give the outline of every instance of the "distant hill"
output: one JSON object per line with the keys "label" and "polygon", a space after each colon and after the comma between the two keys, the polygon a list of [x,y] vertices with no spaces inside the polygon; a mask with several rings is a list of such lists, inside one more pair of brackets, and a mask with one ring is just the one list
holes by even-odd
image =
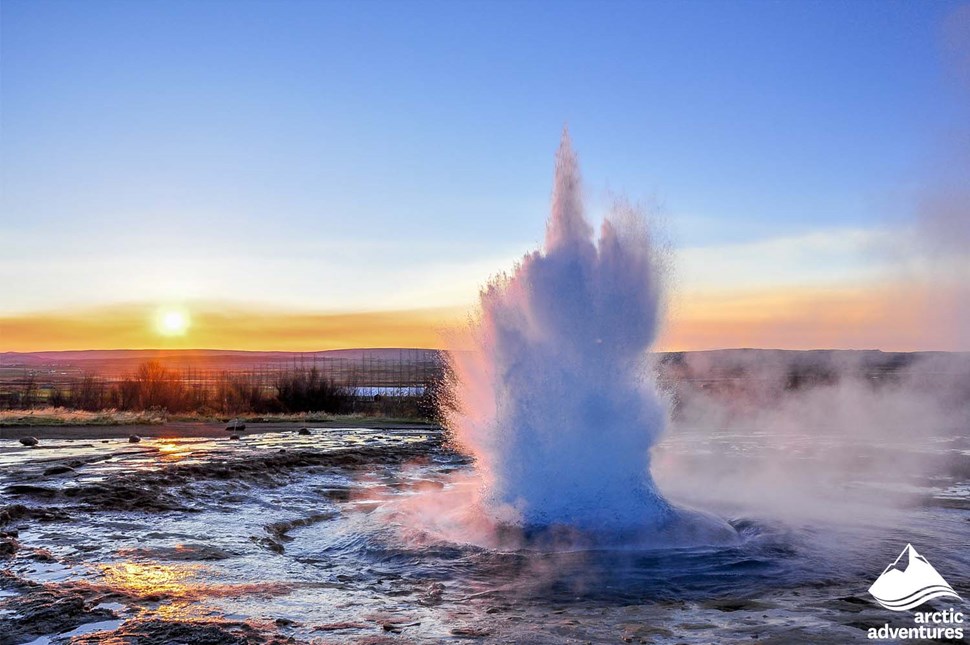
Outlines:
{"label": "distant hill", "polygon": [[[876,350],[830,350],[796,351],[752,349],[731,349],[710,351],[658,353],[654,356],[661,388],[673,394],[675,414],[697,396],[735,406],[751,406],[769,409],[791,391],[866,382],[875,388],[902,384],[946,399],[952,407],[966,408],[970,416],[970,353],[920,352],[884,352]],[[84,378],[92,375],[109,383],[133,376],[143,362],[155,359],[185,383],[215,387],[232,374],[270,388],[282,374],[293,374],[314,368],[327,380],[359,387],[390,387],[419,386],[440,377],[442,365],[441,350],[402,348],[381,348],[304,352],[209,350],[110,350],[0,353],[0,394],[14,395],[26,383],[35,383],[43,392],[70,391]]]}
{"label": "distant hill", "polygon": [[347,349],[312,352],[256,351],[195,349],[181,350],[162,349],[112,350],[85,350],[38,352],[0,352],[0,368],[16,368],[32,370],[62,370],[70,372],[89,372],[110,376],[132,371],[141,363],[148,360],[156,360],[168,367],[180,369],[225,370],[230,371],[277,367],[311,362],[348,360],[353,361],[388,361],[421,362],[437,360],[438,350],[411,348],[378,348],[374,349]]}
{"label": "distant hill", "polygon": [[90,360],[123,360],[185,357],[200,358],[233,356],[256,358],[272,358],[302,356],[350,357],[357,358],[366,355],[385,358],[396,356],[403,351],[438,351],[421,348],[370,348],[366,349],[346,349],[298,352],[276,351],[227,350],[217,349],[139,349],[51,351],[31,352],[0,352],[0,360],[5,364],[12,361],[31,362],[35,361]]}
{"label": "distant hill", "polygon": [[[116,375],[131,371],[146,360],[156,360],[169,367],[183,369],[228,370],[246,370],[256,368],[269,368],[315,362],[360,361],[419,363],[439,360],[440,350],[417,348],[378,348],[374,349],[349,349],[302,352],[187,349],[86,350],[37,352],[0,352],[0,368],[13,369],[60,370],[92,372],[107,375]],[[815,350],[725,349],[720,350],[677,352],[661,352],[656,355],[664,371],[718,372],[740,373],[753,369],[778,368],[804,370],[875,372],[893,371],[912,364],[930,359],[947,364],[966,361],[970,354],[938,352],[885,352],[878,350]]]}

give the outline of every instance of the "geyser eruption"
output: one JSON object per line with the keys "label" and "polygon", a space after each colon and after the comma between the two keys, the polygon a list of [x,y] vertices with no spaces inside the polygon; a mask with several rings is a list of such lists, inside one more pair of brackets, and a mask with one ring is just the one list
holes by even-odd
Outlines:
{"label": "geyser eruption", "polygon": [[471,325],[472,351],[453,352],[455,410],[448,422],[461,448],[475,457],[482,483],[479,503],[498,521],[530,527],[567,526],[584,532],[611,533],[683,527],[684,512],[676,509],[659,494],[649,472],[649,451],[664,429],[667,410],[647,367],[648,351],[657,334],[663,305],[661,268],[644,216],[632,207],[618,206],[607,216],[596,239],[584,213],[576,158],[565,131],[557,157],[552,205],[543,248],[522,258],[510,275],[499,275],[482,290],[478,315]]}

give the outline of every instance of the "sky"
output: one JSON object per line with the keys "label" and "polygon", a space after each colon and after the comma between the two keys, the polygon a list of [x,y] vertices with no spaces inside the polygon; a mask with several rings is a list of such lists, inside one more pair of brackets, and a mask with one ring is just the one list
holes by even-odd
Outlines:
{"label": "sky", "polygon": [[742,347],[970,350],[970,135],[970,4],[963,2],[371,2],[247,1],[166,2],[2,0],[0,21],[0,350],[177,347],[307,350],[357,346],[438,346],[442,329],[466,316],[486,280],[541,244],[549,204],[554,154],[566,124],[580,159],[589,211],[595,221],[619,195],[644,205],[669,248],[669,308],[661,349]]}

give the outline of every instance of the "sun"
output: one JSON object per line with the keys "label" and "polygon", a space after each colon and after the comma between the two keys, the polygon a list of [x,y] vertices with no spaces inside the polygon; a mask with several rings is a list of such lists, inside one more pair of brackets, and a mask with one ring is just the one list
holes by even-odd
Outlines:
{"label": "sun", "polygon": [[176,336],[183,335],[187,330],[190,324],[189,316],[183,311],[175,309],[164,309],[159,314],[157,320],[157,328],[160,333],[167,336]]}

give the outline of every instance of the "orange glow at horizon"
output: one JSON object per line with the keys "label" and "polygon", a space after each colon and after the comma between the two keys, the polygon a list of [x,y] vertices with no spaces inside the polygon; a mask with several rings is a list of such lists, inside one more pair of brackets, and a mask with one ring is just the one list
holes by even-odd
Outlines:
{"label": "orange glow at horizon", "polygon": [[886,351],[961,351],[962,335],[954,310],[961,296],[939,286],[932,290],[915,283],[888,283],[883,285],[828,288],[802,286],[733,292],[711,292],[680,295],[674,302],[657,344],[660,349],[667,351],[682,351],[727,348],[764,348],[797,350],[820,349],[880,349]]}
{"label": "orange glow at horizon", "polygon": [[[119,305],[78,311],[39,312],[0,318],[0,351],[38,351],[132,349],[225,349],[271,351],[310,351],[349,348],[396,347],[441,347],[441,329],[461,317],[463,309],[437,309],[340,313],[312,313],[197,305],[192,308],[191,325],[186,312],[136,305]],[[180,314],[178,319],[168,317],[176,311]]]}
{"label": "orange glow at horizon", "polygon": [[[746,347],[788,349],[882,349],[888,351],[959,350],[959,333],[946,313],[955,300],[951,293],[926,290],[917,285],[894,284],[877,287],[832,288],[796,287],[729,292],[675,293],[656,350],[675,351]],[[181,334],[164,335],[147,323],[156,309],[134,304],[73,312],[34,313],[0,318],[0,351],[34,351],[128,349],[225,349],[271,351],[313,351],[350,348],[406,347],[445,348],[454,328],[467,319],[467,308],[447,308],[341,313],[313,313],[212,305],[192,306],[191,326],[186,325]]]}

